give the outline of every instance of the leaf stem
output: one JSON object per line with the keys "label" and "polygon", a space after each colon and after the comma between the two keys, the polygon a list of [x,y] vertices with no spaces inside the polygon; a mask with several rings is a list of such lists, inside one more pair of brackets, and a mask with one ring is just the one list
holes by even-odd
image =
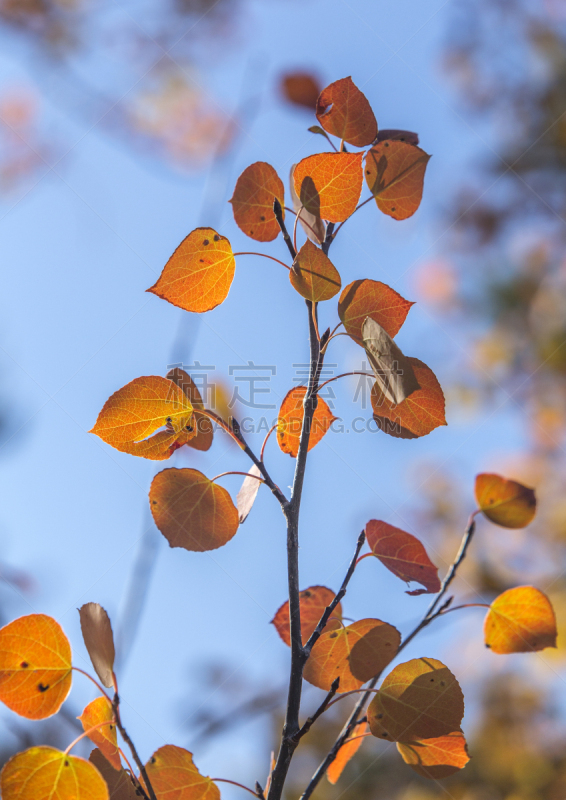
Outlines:
{"label": "leaf stem", "polygon": [[368,198],[357,206],[349,217],[342,221],[336,230],[334,234],[334,238],[340,230],[347,221],[360,209],[372,200],[375,196],[373,194]]}
{"label": "leaf stem", "polygon": [[248,473],[250,472],[236,471],[227,471],[222,473],[221,473],[211,479],[210,478],[211,482],[214,482],[220,478],[229,475],[241,475],[247,477],[255,478],[257,480],[261,482],[266,483],[265,478]]}
{"label": "leaf stem", "polygon": [[228,783],[234,785],[247,791],[253,795],[257,798],[258,797],[258,793],[250,788],[242,784],[232,780],[226,779],[214,778],[209,779],[215,783],[220,782]]}
{"label": "leaf stem", "polygon": [[91,732],[105,726],[110,726],[115,723],[113,719],[108,721],[100,722],[82,733],[82,734],[72,741],[70,745],[65,749],[64,753],[67,755],[74,746],[81,740],[86,737],[88,737]]}
{"label": "leaf stem", "polygon": [[276,258],[266,254],[254,252],[238,252],[233,254],[234,256],[253,255],[262,257],[267,258],[278,263],[290,271],[293,269],[283,262]]}
{"label": "leaf stem", "polygon": [[462,609],[473,607],[477,607],[490,608],[490,604],[480,603],[467,603],[469,604],[464,604],[452,607],[447,609],[437,616],[443,616],[450,612]]}
{"label": "leaf stem", "polygon": [[[313,227],[302,217],[300,215],[300,211],[298,212],[286,206],[283,207],[283,208],[297,217],[299,217],[302,224],[309,228],[309,229],[313,234],[316,238],[318,242],[319,240],[317,234]],[[303,206],[301,210],[305,207]]]}
{"label": "leaf stem", "polygon": [[265,448],[269,438],[272,433],[277,427],[277,423],[275,423],[269,430],[266,435],[260,451],[260,461],[263,462],[264,458],[264,454]]}
{"label": "leaf stem", "polygon": [[103,696],[105,696],[109,703],[112,704],[112,702],[109,696],[99,682],[94,679],[88,672],[72,665],[71,669],[84,675],[96,686]]}
{"label": "leaf stem", "polygon": [[344,377],[346,377],[358,375],[365,376],[373,378],[375,377],[373,373],[369,373],[360,371],[351,371],[353,372],[344,373],[337,376],[331,378],[327,380],[318,387],[319,392],[323,388],[329,383]]}

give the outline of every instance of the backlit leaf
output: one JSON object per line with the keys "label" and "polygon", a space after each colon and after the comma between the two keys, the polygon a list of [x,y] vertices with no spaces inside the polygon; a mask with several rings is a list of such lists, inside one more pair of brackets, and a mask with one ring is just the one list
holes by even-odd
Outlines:
{"label": "backlit leaf", "polygon": [[415,738],[426,739],[441,737],[459,729],[464,712],[464,698],[457,680],[447,667],[438,660],[429,658],[417,658],[397,666],[388,675],[368,707],[368,720],[372,734],[385,740],[407,742]]}
{"label": "backlit leaf", "polygon": [[226,299],[235,273],[235,261],[230,242],[211,228],[197,228],[184,239],[166,264],[157,282],[147,290],[176,306],[188,311],[200,313],[213,309]]}
{"label": "backlit leaf", "polygon": [[367,185],[374,196],[378,207],[382,212],[398,220],[403,220],[413,215],[419,207],[422,197],[425,170],[430,156],[417,146],[398,140],[386,140],[375,145],[366,155],[365,174]]}
{"label": "backlit leaf", "polygon": [[364,740],[363,734],[368,731],[368,726],[365,721],[356,725],[353,729],[350,738],[340,748],[334,760],[327,769],[327,778],[330,783],[336,784],[340,777],[346,765],[357,752]]}
{"label": "backlit leaf", "polygon": [[115,650],[111,623],[107,613],[98,603],[89,602],[81,607],[79,611],[82,635],[92,663],[102,684],[108,688],[114,687],[113,674],[113,669],[115,657]]}
{"label": "backlit leaf", "polygon": [[470,759],[468,754],[466,741],[461,731],[455,731],[442,737],[426,739],[416,739],[406,742],[398,742],[397,747],[404,761],[416,772],[423,777],[436,780],[445,778],[455,773],[464,767]]}
{"label": "backlit leaf", "polygon": [[507,528],[522,528],[527,526],[534,518],[536,511],[536,499],[534,490],[515,481],[506,479],[496,474],[481,474],[476,477],[475,492],[478,507],[491,522]]}
{"label": "backlit leaf", "polygon": [[[277,439],[281,450],[293,457],[297,457],[304,415],[303,402],[307,391],[306,387],[297,387],[290,390],[285,397],[279,411],[277,426]],[[309,452],[325,435],[335,418],[325,401],[319,397],[317,407],[313,414],[308,448]]]}
{"label": "backlit leaf", "polygon": [[122,767],[120,770],[115,770],[99,750],[94,748],[89,756],[89,760],[101,774],[108,788],[109,796],[109,800],[140,800],[140,795],[137,794],[129,775]]}
{"label": "backlit leaf", "polygon": [[151,511],[156,525],[172,547],[181,547],[190,551],[209,551],[225,545],[237,532],[239,521],[238,511],[234,505],[228,492],[222,487],[210,481],[207,477],[197,470],[168,468],[160,472],[154,477],[150,489],[149,498]]}
{"label": "backlit leaf", "polygon": [[361,193],[362,183],[362,171],[361,167],[362,153],[355,154],[345,153],[324,153],[307,157],[298,163],[294,171],[293,178],[295,191],[306,210],[315,216],[333,222],[339,222],[348,218],[355,210]]}
{"label": "backlit leaf", "polygon": [[165,745],[156,751],[146,765],[147,774],[158,800],[220,800],[220,793],[217,786],[207,777],[201,775],[193,762],[192,754],[183,748],[172,745]]}
{"label": "backlit leaf", "polygon": [[108,800],[109,796],[106,784],[96,767],[84,759],[69,755],[54,748],[45,746],[37,746],[17,754],[4,765],[0,778],[2,800]]}
{"label": "backlit leaf", "polygon": [[[334,600],[335,592],[323,586],[312,586],[300,592],[299,596],[300,600],[301,634],[303,644],[306,643],[316,628],[326,608]],[[287,600],[277,611],[272,621],[281,639],[290,647],[290,635],[289,603]],[[341,603],[338,603],[324,629],[325,633],[341,627],[342,611]]]}
{"label": "backlit leaf", "polygon": [[239,516],[239,521],[242,525],[247,518],[255,501],[261,482],[257,477],[261,477],[261,472],[258,467],[254,464],[249,471],[248,475],[244,480],[241,488],[236,498],[236,504]]}
{"label": "backlit leaf", "polygon": [[386,400],[396,407],[421,387],[417,379],[411,363],[411,359],[407,358],[386,331],[372,317],[367,317],[364,321],[362,327],[362,342],[376,379],[376,383]]}
{"label": "backlit leaf", "polygon": [[335,678],[340,676],[339,693],[355,690],[382,671],[395,656],[401,640],[400,633],[392,626],[377,619],[364,619],[345,627],[322,634],[313,647],[304,671],[305,679],[319,688],[329,691]]}
{"label": "backlit leaf", "polygon": [[302,72],[293,72],[283,75],[281,82],[281,90],[286,100],[293,104],[313,111],[316,106],[317,99],[320,93],[320,87],[318,79],[310,73]]}
{"label": "backlit leaf", "polygon": [[358,343],[362,345],[362,327],[365,319],[369,317],[379,324],[392,338],[396,335],[404,322],[413,302],[405,300],[402,296],[386,284],[372,280],[355,280],[343,289],[338,305],[338,313],[347,333]]}
{"label": "backlit leaf", "polygon": [[193,408],[194,415],[192,425],[195,431],[194,437],[189,434],[187,441],[182,442],[192,448],[202,451],[207,451],[211,447],[213,440],[213,425],[211,419],[201,412],[204,408],[204,404],[199,390],[190,376],[183,370],[179,368],[174,368],[167,374],[167,378],[177,385],[185,394],[188,398]]}
{"label": "backlit leaf", "polygon": [[284,207],[284,186],[276,171],[270,164],[263,162],[256,162],[246,168],[238,178],[233,196],[231,200],[235,220],[240,229],[251,238],[257,241],[266,242],[274,240],[280,232],[280,228],[273,211],[274,198],[278,199],[283,210]]}
{"label": "backlit leaf", "polygon": [[363,147],[372,143],[376,138],[378,132],[376,119],[367,98],[355,85],[350,77],[346,77],[331,84],[322,91],[317,101],[316,111],[317,119],[327,132],[357,147]]}
{"label": "backlit leaf", "polygon": [[71,648],[68,640],[59,624],[51,617],[41,614],[32,614],[17,619],[0,629],[0,700],[18,714],[29,719],[43,719],[56,713],[66,698],[71,688]]}
{"label": "backlit leaf", "polygon": [[439,426],[446,425],[444,395],[436,377],[430,368],[416,358],[408,357],[420,387],[401,403],[393,406],[385,397],[376,384],[372,387],[371,400],[374,415],[374,419],[381,430],[397,438],[416,438],[426,435]]}
{"label": "backlit leaf", "polygon": [[408,583],[414,580],[426,588],[407,592],[411,595],[418,595],[424,593],[437,593],[441,587],[437,568],[430,560],[422,543],[415,537],[408,533],[385,522],[376,520],[370,520],[365,527],[366,540],[373,554],[395,575]]}
{"label": "backlit leaf", "polygon": [[492,602],[484,624],[485,645],[496,653],[502,654],[539,651],[549,647],[556,647],[557,630],[554,610],[549,600],[543,592],[531,586],[522,586],[505,591]]}
{"label": "backlit leaf", "polygon": [[87,736],[99,749],[112,766],[117,770],[121,769],[121,762],[118,750],[116,728],[113,721],[114,717],[112,706],[105,696],[100,696],[86,706],[81,716],[77,717],[81,722],[85,733],[97,725],[104,722],[111,723],[91,731]]}
{"label": "backlit leaf", "polygon": [[[319,245],[324,241],[326,232],[326,226],[320,217],[310,213],[303,206],[295,190],[294,183],[294,171],[297,165],[295,164],[291,167],[290,174],[290,191],[294,210],[298,215],[300,224],[307,236],[314,244]],[[327,135],[322,131],[325,136]]]}
{"label": "backlit leaf", "polygon": [[312,242],[307,240],[298,253],[289,275],[291,284],[302,297],[313,302],[320,302],[330,299],[338,293],[341,287],[340,275],[328,257],[317,247]]}

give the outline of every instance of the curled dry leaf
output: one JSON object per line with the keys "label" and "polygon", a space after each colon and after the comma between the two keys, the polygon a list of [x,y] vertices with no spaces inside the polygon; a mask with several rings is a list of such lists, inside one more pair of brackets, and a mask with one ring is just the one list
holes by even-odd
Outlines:
{"label": "curled dry leaf", "polygon": [[372,143],[376,138],[378,131],[376,119],[367,98],[354,84],[350,76],[330,84],[322,91],[317,101],[316,112],[317,119],[327,132],[357,147],[363,147]]}
{"label": "curled dry leaf", "polygon": [[[297,457],[304,415],[303,402],[307,391],[305,387],[296,387],[288,392],[283,401],[278,414],[277,431],[277,439],[281,450],[293,457]],[[319,397],[317,407],[313,415],[308,448],[309,452],[323,437],[329,429],[335,419],[330,409],[324,400]]]}
{"label": "curled dry leaf", "polygon": [[338,313],[347,333],[357,342],[361,345],[363,340],[362,327],[365,319],[369,317],[381,326],[390,337],[394,337],[402,326],[411,307],[414,303],[406,300],[392,288],[382,282],[366,279],[354,281],[344,288],[340,297],[338,305]]}
{"label": "curled dry leaf", "polygon": [[226,299],[235,273],[235,261],[230,242],[211,228],[197,228],[185,238],[167,262],[157,282],[147,290],[174,305],[188,311],[200,313],[212,310]]}
{"label": "curled dry leaf", "polygon": [[328,257],[310,241],[306,241],[299,251],[289,274],[291,284],[301,296],[312,302],[319,302],[327,300],[333,297],[340,291],[341,285],[340,275]]}
{"label": "curled dry leaf", "polygon": [[248,475],[244,480],[241,488],[236,497],[236,505],[239,516],[239,523],[243,524],[247,518],[254,504],[261,482],[257,478],[261,477],[261,472],[255,463],[249,471]]}
{"label": "curled dry leaf", "polygon": [[307,236],[314,244],[319,245],[324,241],[326,233],[326,227],[321,218],[307,211],[302,204],[294,188],[294,171],[297,165],[295,164],[291,167],[290,176],[290,191],[294,210],[298,216],[300,224]]}
{"label": "curled dry leaf", "polygon": [[334,680],[340,676],[339,693],[350,691],[360,688],[364,683],[379,674],[395,656],[401,640],[400,633],[392,626],[377,619],[364,619],[345,627],[322,634],[313,647],[309,658],[305,666],[304,675],[306,680],[325,691],[329,691]]}
{"label": "curled dry leaf", "polygon": [[[81,716],[77,717],[81,722],[85,732],[89,731],[88,737],[101,752],[115,770],[120,770],[122,766],[118,750],[116,728],[114,721],[114,713],[111,704],[106,697],[100,696],[86,706]],[[93,730],[89,730],[104,722],[110,723]]]}
{"label": "curled dry leaf", "polygon": [[0,778],[1,795],[4,800],[63,800],[69,798],[84,798],[90,800],[109,800],[108,787],[95,766],[84,759],[69,755],[54,748],[45,746],[31,748],[14,756],[4,765]]}
{"label": "curled dry leaf", "polygon": [[429,558],[423,545],[416,537],[383,521],[370,520],[365,527],[366,540],[373,554],[395,575],[408,583],[414,580],[426,588],[406,592],[410,595],[419,595],[425,593],[436,593],[440,591],[441,585],[438,575],[438,570]]}
{"label": "curled dry leaf", "polygon": [[407,742],[415,738],[426,739],[444,736],[459,729],[464,712],[464,698],[457,680],[447,667],[438,660],[429,658],[417,658],[397,666],[388,675],[368,707],[368,720],[372,734],[377,737],[389,741]]}
{"label": "curled dry leaf", "polygon": [[115,657],[115,649],[111,624],[108,614],[98,603],[89,602],[83,605],[79,610],[81,629],[84,642],[96,672],[101,682],[105,687],[110,688],[114,687],[113,674],[113,669]]}
{"label": "curled dry leaf", "polygon": [[348,218],[355,210],[361,193],[362,183],[362,154],[338,153],[324,153],[306,157],[296,166],[293,175],[294,189],[301,203],[309,213],[319,218],[338,223]]}
{"label": "curled dry leaf", "polygon": [[171,547],[181,547],[190,551],[206,551],[216,549],[226,544],[236,534],[239,523],[239,515],[228,492],[222,487],[215,484],[199,471],[187,468],[181,469],[170,468],[157,473],[152,482],[149,495],[150,507],[156,526],[168,541]]}
{"label": "curled dry leaf", "polygon": [[[315,630],[326,608],[334,599],[336,593],[324,586],[312,586],[299,593],[302,643],[305,644]],[[272,622],[282,640],[290,647],[290,633],[289,601],[287,601],[277,610]],[[324,629],[325,633],[341,627],[342,613],[342,607],[340,602],[334,610]]]}
{"label": "curled dry leaf", "polygon": [[284,215],[284,186],[275,169],[269,164],[265,162],[256,162],[246,168],[238,178],[233,196],[229,202],[232,204],[235,221],[240,229],[251,238],[257,241],[266,242],[274,240],[280,232],[280,227],[275,217],[273,209],[274,199],[278,199]]}
{"label": "curled dry leaf", "polygon": [[476,477],[475,492],[478,507],[491,522],[507,528],[522,528],[527,526],[534,518],[536,511],[536,498],[534,490],[515,481],[506,479],[496,474],[481,474]]}
{"label": "curled dry leaf", "polygon": [[397,438],[417,438],[428,434],[437,427],[446,425],[445,414],[445,399],[441,388],[436,377],[430,368],[416,358],[408,357],[420,388],[412,393],[408,398],[398,405],[393,405],[384,395],[376,383],[372,388],[371,401],[375,420],[380,430]]}
{"label": "curled dry leaf", "polygon": [[178,386],[184,393],[193,407],[194,415],[192,425],[195,432],[195,436],[188,435],[187,441],[182,442],[192,448],[202,451],[207,451],[211,447],[213,440],[213,425],[211,419],[202,412],[205,407],[199,390],[190,376],[183,370],[179,368],[175,368],[169,371],[166,377]]}
{"label": "curled dry leaf", "polygon": [[384,328],[371,317],[367,317],[362,324],[362,342],[376,379],[376,384],[387,401],[396,407],[421,387],[417,379],[410,359],[405,356]]}
{"label": "curled dry leaf", "polygon": [[461,731],[455,731],[442,737],[426,739],[414,739],[410,741],[397,743],[397,748],[403,759],[413,770],[423,777],[435,780],[446,778],[463,768],[470,760],[467,750],[466,739]]}
{"label": "curled dry leaf", "polygon": [[136,792],[129,775],[123,768],[117,770],[112,767],[104,756],[101,751],[95,748],[89,755],[89,760],[101,774],[108,788],[109,796],[109,800],[140,800],[140,795]]}
{"label": "curled dry leaf", "polygon": [[545,594],[532,586],[522,586],[505,591],[492,602],[484,623],[485,646],[499,654],[530,652],[539,651],[549,647],[556,647],[557,634],[555,613],[551,603]]}
{"label": "curled dry leaf", "polygon": [[397,220],[403,220],[413,215],[419,207],[422,197],[425,170],[430,156],[420,148],[401,140],[388,140],[376,144],[366,155],[365,174],[367,185],[374,196],[378,207],[382,212]]}
{"label": "curled dry leaf", "polygon": [[17,619],[0,629],[0,700],[16,713],[29,719],[43,719],[56,713],[68,695],[72,681],[70,644],[61,627],[52,617],[40,614],[32,614]]}
{"label": "curled dry leaf", "polygon": [[166,798],[170,800],[220,800],[220,793],[217,786],[208,777],[201,775],[194,763],[190,752],[180,747],[172,745],[165,745],[155,752],[146,765],[146,770],[150,781],[158,798]]}
{"label": "curled dry leaf", "polygon": [[363,722],[356,725],[353,729],[350,737],[339,749],[334,760],[328,768],[326,773],[328,781],[332,784],[336,784],[340,777],[345,767],[357,752],[364,740],[364,735],[368,730],[367,722]]}
{"label": "curled dry leaf", "polygon": [[298,71],[284,74],[281,79],[280,87],[284,98],[289,102],[293,104],[310,110],[311,111],[315,109],[318,97],[320,93],[320,84],[317,78],[310,73]]}

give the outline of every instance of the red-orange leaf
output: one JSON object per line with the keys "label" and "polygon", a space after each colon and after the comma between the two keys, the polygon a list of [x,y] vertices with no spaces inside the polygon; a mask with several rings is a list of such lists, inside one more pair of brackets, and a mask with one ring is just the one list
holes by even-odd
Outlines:
{"label": "red-orange leaf", "polygon": [[376,119],[367,98],[355,85],[350,77],[346,77],[331,84],[322,91],[317,101],[316,114],[320,123],[327,132],[357,147],[363,147],[372,143],[376,138],[378,132]]}
{"label": "red-orange leaf", "polygon": [[444,395],[436,377],[430,368],[418,359],[409,356],[408,360],[412,366],[418,383],[420,387],[402,402],[397,405],[392,405],[378,389],[375,383],[372,389],[371,400],[374,415],[374,419],[381,430],[397,438],[416,438],[426,435],[439,426],[446,425]]}
{"label": "red-orange leaf", "polygon": [[308,300],[315,302],[325,301],[336,295],[341,287],[340,275],[328,257],[308,239],[298,253],[289,275],[291,283],[298,293]]}
{"label": "red-orange leaf", "polygon": [[89,756],[89,760],[101,774],[108,788],[109,796],[109,800],[140,800],[140,795],[137,794],[128,772],[124,769],[117,770],[113,768],[99,750],[94,748]]}
{"label": "red-orange leaf", "polygon": [[304,679],[327,692],[336,678],[340,676],[339,693],[356,690],[384,669],[395,656],[401,640],[400,633],[392,626],[377,619],[364,619],[342,628],[322,634],[313,647],[304,671]]}
{"label": "red-orange leaf", "polygon": [[211,228],[197,228],[186,237],[175,251],[165,266],[157,282],[147,290],[176,306],[188,311],[200,313],[213,309],[226,299],[235,273],[235,261],[230,242]]}
{"label": "red-orange leaf", "polygon": [[32,614],[15,620],[0,630],[0,700],[18,714],[29,719],[43,719],[56,713],[66,698],[71,688],[71,648],[68,640],[59,624],[51,617],[41,614]]}
{"label": "red-orange leaf", "polygon": [[305,158],[296,166],[293,176],[295,190],[302,204],[309,213],[331,222],[339,222],[345,220],[354,212],[361,193],[362,183],[362,171],[361,166],[362,154],[338,153],[323,153]]}
{"label": "red-orange leaf", "polygon": [[436,780],[445,778],[455,773],[464,767],[470,759],[468,754],[466,741],[461,731],[455,731],[442,737],[426,739],[414,739],[405,743],[398,742],[397,747],[404,761],[416,772],[423,777]]}
{"label": "red-orange leaf", "polygon": [[179,368],[174,368],[167,374],[167,378],[175,383],[186,395],[193,407],[194,415],[192,423],[195,432],[194,436],[183,437],[182,443],[200,451],[207,451],[211,447],[213,440],[213,427],[211,419],[201,412],[204,410],[204,404],[199,390],[190,376],[183,370]]}
{"label": "red-orange leaf", "polygon": [[549,600],[543,592],[531,586],[522,586],[505,591],[492,602],[484,624],[485,645],[496,653],[502,654],[539,651],[549,647],[556,647],[556,621],[553,608]]}
{"label": "red-orange leaf", "polygon": [[[293,457],[297,457],[304,414],[303,402],[307,391],[305,387],[296,387],[288,392],[284,399],[279,411],[277,426],[277,438],[281,450]],[[335,419],[330,409],[324,400],[319,397],[317,407],[313,415],[309,441],[309,451],[322,439]]]}
{"label": "red-orange leaf", "polygon": [[375,199],[379,209],[384,213],[398,220],[403,220],[413,215],[419,207],[422,197],[425,170],[430,156],[417,146],[398,140],[387,140],[377,144],[368,152],[365,167],[366,182]]}
{"label": "red-orange leaf", "polygon": [[338,305],[338,313],[347,333],[358,343],[362,345],[362,327],[365,319],[369,317],[379,324],[392,338],[396,335],[404,322],[411,307],[414,303],[406,300],[388,285],[370,279],[354,281],[344,288],[340,297]]}
{"label": "red-orange leaf", "polygon": [[[299,593],[300,603],[301,629],[302,643],[306,643],[314,631],[325,609],[334,600],[335,594],[332,590],[322,586],[312,586]],[[290,647],[290,629],[289,604],[287,600],[277,611],[272,621],[278,633],[283,641]],[[338,603],[324,629],[325,632],[334,630],[341,627],[342,605]]]}
{"label": "red-orange leaf", "polygon": [[231,200],[235,220],[240,229],[251,238],[257,241],[266,242],[274,240],[280,232],[280,228],[273,211],[274,198],[278,199],[282,208],[284,207],[284,186],[277,173],[270,164],[263,162],[256,162],[246,168],[238,178],[233,196]]}
{"label": "red-orange leaf", "polygon": [[365,528],[367,542],[373,554],[395,575],[408,583],[414,580],[426,588],[406,592],[410,595],[419,595],[425,593],[437,593],[441,587],[437,568],[430,560],[422,543],[415,537],[408,533],[385,522],[376,520],[370,520]]}
{"label": "red-orange leaf", "polygon": [[476,477],[475,492],[478,507],[491,522],[507,528],[522,528],[527,526],[534,518],[536,511],[536,499],[534,490],[515,481],[506,479],[496,474],[481,474]]}
{"label": "red-orange leaf", "polygon": [[357,752],[364,740],[364,735],[368,730],[367,721],[356,725],[353,729],[350,737],[340,748],[334,760],[327,769],[327,778],[330,783],[336,784],[340,777],[346,765]]}
{"label": "red-orange leaf", "polygon": [[105,696],[100,696],[86,706],[81,716],[77,717],[81,722],[85,732],[104,722],[110,723],[93,730],[88,734],[88,738],[97,746],[112,766],[117,770],[121,769],[121,762],[118,750],[116,728],[113,722],[114,716],[111,704]]}
{"label": "red-orange leaf", "polygon": [[217,786],[208,777],[201,775],[194,763],[190,752],[182,748],[172,745],[165,745],[157,750],[146,765],[147,774],[158,800],[220,800],[220,793]]}
{"label": "red-orange leaf", "polygon": [[96,767],[84,759],[69,755],[54,748],[45,746],[31,748],[14,756],[5,764],[0,777],[1,796],[3,800],[108,800],[109,796],[106,784]]}
{"label": "red-orange leaf", "polygon": [[281,90],[286,100],[291,103],[310,110],[315,110],[317,99],[320,93],[320,86],[318,80],[312,74],[303,72],[294,72],[283,75],[281,82]]}
{"label": "red-orange leaf", "polygon": [[209,551],[225,545],[237,532],[239,521],[238,511],[234,505],[228,492],[222,487],[214,483],[197,470],[168,468],[155,475],[151,485],[149,496],[150,506],[155,524],[168,541],[171,547],[181,547],[190,551]]}

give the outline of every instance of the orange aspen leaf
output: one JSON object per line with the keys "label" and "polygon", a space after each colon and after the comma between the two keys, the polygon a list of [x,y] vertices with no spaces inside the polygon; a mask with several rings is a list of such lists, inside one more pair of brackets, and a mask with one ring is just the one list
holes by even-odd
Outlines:
{"label": "orange aspen leaf", "polygon": [[396,407],[421,387],[417,379],[410,360],[403,353],[386,331],[372,318],[367,317],[362,326],[362,343],[376,379],[376,383],[386,400]]}
{"label": "orange aspen leaf", "polygon": [[359,749],[364,740],[363,736],[368,730],[369,725],[365,722],[356,725],[352,730],[351,737],[339,749],[334,760],[328,768],[326,773],[328,781],[332,784],[336,784],[348,762],[352,759]]}
{"label": "orange aspen leaf", "polygon": [[239,523],[243,524],[247,518],[254,504],[261,482],[256,478],[261,477],[261,472],[258,467],[254,464],[249,471],[248,475],[244,480],[241,488],[236,498],[236,505],[239,516]]}
{"label": "orange aspen leaf", "polygon": [[226,299],[235,273],[235,261],[230,242],[211,228],[197,228],[184,239],[168,261],[156,283],[147,290],[170,303],[187,311],[202,313],[213,309]]}
{"label": "orange aspen leaf", "polygon": [[370,318],[377,322],[392,338],[396,335],[404,322],[411,307],[414,303],[406,300],[392,288],[381,282],[368,279],[354,281],[344,288],[340,297],[338,305],[338,313],[347,333],[358,343],[362,345],[362,326],[366,318]]}
{"label": "orange aspen leaf", "polygon": [[461,731],[456,731],[441,737],[426,739],[414,739],[410,741],[397,743],[397,748],[403,759],[413,770],[423,777],[435,780],[446,778],[463,768],[470,760],[467,750],[466,739]]}
{"label": "orange aspen leaf", "polygon": [[284,208],[284,186],[276,171],[270,164],[263,162],[256,162],[246,168],[238,178],[233,196],[229,202],[232,204],[235,221],[240,229],[251,238],[257,241],[266,242],[274,240],[280,232],[280,228],[273,211],[274,198],[278,199],[283,210]]}
{"label": "orange aspen leaf", "polygon": [[341,285],[340,275],[328,257],[317,247],[311,241],[307,240],[298,253],[289,275],[291,284],[302,297],[313,302],[320,302],[330,299],[340,291]]}
{"label": "orange aspen leaf", "polygon": [[[303,387],[296,387],[288,392],[283,401],[278,414],[277,431],[277,439],[281,450],[293,457],[297,457],[304,415],[303,404],[307,389]],[[313,415],[308,448],[309,451],[322,439],[335,419],[330,409],[324,400],[319,397],[317,407]]]}
{"label": "orange aspen leaf", "polygon": [[[299,593],[302,643],[306,643],[316,628],[326,608],[334,599],[336,593],[324,586],[312,586]],[[289,601],[286,601],[278,610],[271,622],[275,627],[282,640],[290,647],[290,631]],[[338,603],[324,629],[325,633],[341,627],[342,611],[341,603]]]}
{"label": "orange aspen leaf", "polygon": [[32,614],[18,618],[0,629],[0,700],[16,713],[29,719],[43,719],[56,713],[68,695],[72,681],[70,644],[61,627],[53,618],[42,614]]}
{"label": "orange aspen leaf", "polygon": [[557,634],[555,613],[551,603],[545,594],[532,586],[522,586],[505,591],[492,602],[484,623],[485,645],[495,653],[502,654],[540,651],[548,647],[556,647]]}
{"label": "orange aspen leaf", "polygon": [[[168,373],[166,377],[178,386],[184,393],[193,407],[194,417],[192,423],[196,434],[192,437],[188,431],[186,441],[182,441],[182,444],[186,444],[190,447],[202,451],[206,451],[210,449],[213,441],[213,425],[211,419],[202,412],[205,407],[199,390],[190,376],[183,370],[179,368],[174,368]],[[178,445],[181,439],[177,440]]]}
{"label": "orange aspen leaf", "polygon": [[201,775],[194,763],[190,752],[180,747],[172,745],[165,745],[155,752],[146,765],[147,774],[158,800],[212,800],[220,800],[220,793],[218,787],[208,777]]}
{"label": "orange aspen leaf", "polygon": [[317,119],[327,132],[357,147],[363,147],[370,144],[376,139],[378,131],[376,119],[367,98],[354,84],[350,76],[330,84],[322,91],[317,101],[316,110]]}
{"label": "orange aspen leaf", "polygon": [[140,796],[137,792],[128,773],[125,769],[116,770],[108,761],[101,752],[101,751],[95,748],[89,755],[89,760],[101,774],[108,788],[109,796],[109,800],[140,800]]}
{"label": "orange aspen leaf", "polygon": [[447,667],[438,660],[430,658],[417,658],[396,666],[385,679],[368,707],[368,720],[372,734],[377,737],[389,741],[407,742],[415,738],[426,739],[444,736],[459,729],[464,712],[464,698],[457,680]]}
{"label": "orange aspen leaf", "polygon": [[361,193],[362,183],[362,153],[355,154],[345,153],[324,153],[307,157],[298,163],[294,171],[293,176],[294,187],[301,203],[311,215],[333,222],[339,222],[348,218],[355,210]]}
{"label": "orange aspen leaf", "polygon": [[150,488],[149,499],[151,511],[156,525],[172,547],[181,547],[190,551],[209,551],[225,545],[236,533],[239,525],[239,515],[228,492],[222,487],[214,483],[198,470],[169,468],[158,473],[154,478]]}
{"label": "orange aspen leaf", "polygon": [[104,722],[110,723],[89,732],[88,737],[99,749],[114,769],[120,770],[122,766],[118,750],[116,728],[114,722],[114,714],[111,703],[104,696],[100,696],[87,705],[80,716],[76,718],[81,721],[85,733],[97,725]]}
{"label": "orange aspen leaf", "polygon": [[515,481],[506,479],[496,474],[481,474],[476,477],[475,492],[478,507],[491,522],[507,528],[522,528],[527,526],[534,518],[536,511],[536,498],[534,490]]}
{"label": "orange aspen leaf", "polygon": [[281,90],[283,95],[287,101],[295,105],[311,110],[315,109],[320,90],[319,81],[311,73],[297,72],[284,74],[281,80]]}
{"label": "orange aspen leaf", "polygon": [[430,368],[416,358],[407,357],[413,369],[420,388],[415,391],[401,403],[394,405],[386,398],[375,383],[371,392],[371,401],[375,420],[380,430],[397,438],[417,438],[428,434],[437,427],[447,424],[445,417],[445,399],[441,388],[436,377]]}
{"label": "orange aspen leaf", "polygon": [[309,658],[305,666],[304,675],[306,680],[325,691],[329,691],[334,680],[340,676],[339,693],[355,690],[382,671],[395,656],[401,640],[400,633],[392,626],[377,619],[364,619],[345,627],[322,634],[313,647]]}
{"label": "orange aspen leaf", "polygon": [[400,140],[386,140],[375,145],[366,155],[365,174],[367,185],[374,196],[378,207],[382,212],[398,220],[406,219],[415,213],[421,203],[425,171],[430,156],[419,147]]}
{"label": "orange aspen leaf", "polygon": [[96,672],[103,686],[110,688],[114,687],[113,674],[113,669],[115,657],[115,651],[112,628],[107,612],[97,603],[90,602],[82,606],[79,610],[81,629],[84,642]]}
{"label": "orange aspen leaf", "polygon": [[71,798],[79,800],[109,800],[108,787],[95,766],[84,759],[69,755],[54,748],[46,746],[37,746],[17,754],[4,765],[0,778],[2,800],[67,800]]}
{"label": "orange aspen leaf", "polygon": [[326,233],[326,226],[320,217],[310,213],[303,206],[294,188],[294,171],[297,165],[295,164],[291,167],[290,174],[290,190],[293,207],[299,219],[300,224],[307,236],[314,244],[319,245],[324,241]]}
{"label": "orange aspen leaf", "polygon": [[441,585],[438,575],[438,570],[429,558],[423,545],[416,537],[383,521],[370,520],[365,527],[366,540],[373,554],[395,575],[408,583],[412,581],[418,582],[425,588],[405,592],[410,595],[419,595],[425,593],[436,593],[440,591]]}

